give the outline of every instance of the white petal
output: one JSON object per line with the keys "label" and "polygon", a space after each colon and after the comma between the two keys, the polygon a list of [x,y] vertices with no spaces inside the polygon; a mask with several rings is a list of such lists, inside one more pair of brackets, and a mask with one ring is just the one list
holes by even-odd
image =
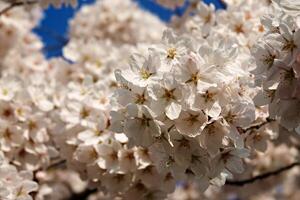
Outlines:
{"label": "white petal", "polygon": [[178,118],[180,114],[181,110],[181,105],[175,102],[171,102],[166,108],[166,114],[169,119],[174,120]]}

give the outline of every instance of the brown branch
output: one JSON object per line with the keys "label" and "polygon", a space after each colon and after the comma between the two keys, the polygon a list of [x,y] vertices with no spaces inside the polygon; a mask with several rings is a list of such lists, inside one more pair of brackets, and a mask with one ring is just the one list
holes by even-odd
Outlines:
{"label": "brown branch", "polygon": [[87,189],[82,192],[78,193],[74,193],[67,199],[70,200],[84,200],[88,199],[88,197],[92,194],[93,194],[97,192],[97,189]]}
{"label": "brown branch", "polygon": [[49,167],[48,165],[47,170],[58,169],[56,168],[61,168],[65,167],[66,161],[67,160],[60,160],[55,162],[53,162]]}
{"label": "brown branch", "polygon": [[2,10],[0,12],[0,16],[8,12],[12,9],[16,7],[17,7],[25,5],[31,5],[37,3],[37,1],[15,1],[11,3],[6,7]]}
{"label": "brown branch", "polygon": [[266,118],[266,121],[256,124],[253,125],[249,127],[244,129],[241,129],[239,130],[243,133],[245,133],[251,130],[257,130],[265,125],[266,125],[276,120],[270,118]]}
{"label": "brown branch", "polygon": [[241,186],[252,183],[258,180],[263,180],[272,176],[274,176],[289,170],[293,168],[293,167],[300,166],[300,162],[295,162],[291,164],[284,167],[278,169],[274,171],[269,172],[256,176],[253,177],[248,179],[242,180],[228,180],[226,181],[226,185],[239,186]]}

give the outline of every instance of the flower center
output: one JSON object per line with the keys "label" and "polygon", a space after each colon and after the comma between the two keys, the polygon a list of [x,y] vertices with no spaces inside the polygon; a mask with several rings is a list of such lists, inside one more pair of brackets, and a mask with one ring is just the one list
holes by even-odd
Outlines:
{"label": "flower center", "polygon": [[9,95],[8,94],[8,89],[4,88],[2,90],[2,94],[5,96]]}
{"label": "flower center", "polygon": [[146,80],[153,74],[148,71],[144,69],[141,69],[140,74],[142,78],[142,79]]}
{"label": "flower center", "polygon": [[90,111],[85,108],[82,108],[80,112],[80,114],[81,118],[85,119],[86,118],[90,115]]}
{"label": "flower center", "polygon": [[170,59],[174,59],[177,54],[176,49],[177,48],[169,48],[167,51],[167,58]]}
{"label": "flower center", "polygon": [[293,40],[289,41],[287,40],[285,44],[282,48],[283,51],[293,51],[293,49],[297,48],[297,47],[294,42]]}
{"label": "flower center", "polygon": [[215,95],[215,93],[209,92],[207,89],[206,91],[203,95],[202,93],[202,96],[204,99],[206,103],[213,100],[213,98]]}
{"label": "flower center", "polygon": [[263,61],[267,66],[268,64],[268,68],[269,68],[273,65],[274,61],[274,60],[276,57],[276,55],[271,55],[271,54],[267,56],[266,55]]}
{"label": "flower center", "polygon": [[200,78],[199,74],[197,73],[195,73],[191,75],[190,79],[185,82],[187,83],[191,83],[191,82],[195,85],[197,85],[198,81]]}
{"label": "flower center", "polygon": [[164,93],[163,98],[164,98],[168,101],[173,100],[171,99],[175,100],[176,98],[174,94],[175,88],[171,90],[165,89],[164,88]]}
{"label": "flower center", "polygon": [[186,121],[190,122],[191,124],[192,125],[199,120],[197,119],[199,115],[194,115],[190,114],[190,115],[187,119],[186,117]]}
{"label": "flower center", "polygon": [[138,104],[144,104],[144,103],[146,100],[144,93],[143,94],[139,95],[141,94],[136,94],[136,99],[135,103]]}
{"label": "flower center", "polygon": [[244,33],[243,26],[242,24],[238,24],[240,25],[235,25],[234,30],[236,33],[241,34],[239,33]]}

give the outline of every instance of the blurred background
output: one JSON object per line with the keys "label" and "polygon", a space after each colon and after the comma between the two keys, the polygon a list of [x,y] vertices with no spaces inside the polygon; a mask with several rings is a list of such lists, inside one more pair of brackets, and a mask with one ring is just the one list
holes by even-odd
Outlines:
{"label": "blurred background", "polygon": [[[92,4],[95,0],[78,0],[78,7],[74,8],[70,7],[64,7],[57,9],[50,7],[44,11],[44,17],[42,21],[38,27],[34,31],[40,36],[43,41],[45,45],[44,52],[48,58],[62,55],[62,48],[68,41],[68,22],[80,8],[82,6],[86,4]],[[158,16],[162,20],[168,22],[173,15],[181,15],[184,11],[187,6],[187,3],[183,6],[174,10],[171,10],[160,6],[153,0],[135,0],[141,8],[145,9]],[[225,9],[224,4],[222,4],[220,0],[202,0],[206,3],[213,3],[217,9]]]}

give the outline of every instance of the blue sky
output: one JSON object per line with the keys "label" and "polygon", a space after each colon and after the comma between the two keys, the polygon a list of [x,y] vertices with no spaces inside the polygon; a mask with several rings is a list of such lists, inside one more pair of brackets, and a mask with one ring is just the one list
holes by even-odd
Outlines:
{"label": "blue sky", "polygon": [[[79,10],[82,5],[86,4],[90,4],[94,2],[94,0],[78,0],[80,5],[76,8],[68,7],[64,7],[60,9],[56,9],[51,7],[44,11],[44,17],[41,23],[35,30],[35,31],[42,39],[45,44],[45,48],[44,50],[47,56],[47,57],[60,56],[62,47],[68,42],[68,20],[74,16],[74,13]],[[158,5],[152,0],[136,0],[141,7],[151,12],[160,17],[163,21],[167,21],[176,13],[183,13],[185,6],[174,11],[164,8]],[[209,3],[214,3],[217,9],[224,8],[222,3],[218,0],[204,0],[204,2]]]}

